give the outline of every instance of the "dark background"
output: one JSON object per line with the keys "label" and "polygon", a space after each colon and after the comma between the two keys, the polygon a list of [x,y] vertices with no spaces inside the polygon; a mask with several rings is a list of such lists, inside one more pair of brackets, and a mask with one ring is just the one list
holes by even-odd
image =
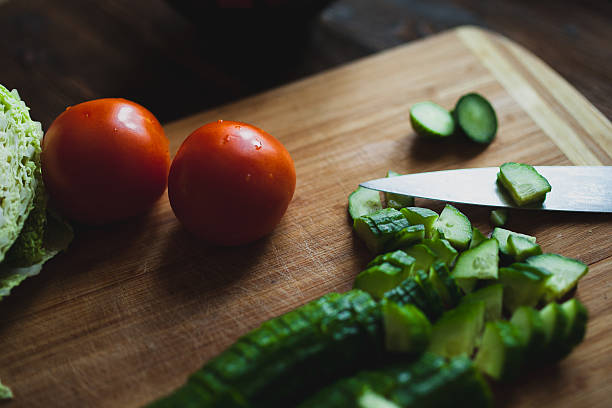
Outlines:
{"label": "dark background", "polygon": [[[0,82],[9,88],[17,88],[32,110],[32,116],[46,127],[67,106],[99,97],[123,97],[144,104],[164,123],[280,85],[371,54],[460,25],[471,24],[497,31],[531,50],[571,83],[608,117],[612,117],[612,1],[456,0],[338,0],[326,5],[315,1],[293,0],[291,9],[242,10],[220,11],[212,9],[185,10],[185,4],[206,4],[206,0],[170,4],[170,0],[0,0]],[[242,0],[260,6],[266,1]],[[175,6],[183,4],[182,13]]]}

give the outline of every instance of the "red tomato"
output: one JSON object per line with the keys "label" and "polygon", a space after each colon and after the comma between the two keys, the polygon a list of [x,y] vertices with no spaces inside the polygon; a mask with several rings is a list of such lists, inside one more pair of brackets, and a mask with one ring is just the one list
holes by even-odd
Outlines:
{"label": "red tomato", "polygon": [[248,243],[269,234],[278,223],[285,212],[294,193],[296,180],[295,170],[292,158],[281,143],[263,130],[245,123],[219,120],[205,125],[196,130],[183,142],[172,163],[168,181],[168,192],[171,205],[177,217],[190,232],[210,243],[229,246]]}
{"label": "red tomato", "polygon": [[139,214],[151,206],[165,190],[170,163],[168,141],[160,124],[151,112],[136,103],[122,99],[99,99],[86,102],[70,107],[56,118],[44,136],[41,160],[44,182],[53,203],[67,218],[89,224],[99,224],[115,221]]}

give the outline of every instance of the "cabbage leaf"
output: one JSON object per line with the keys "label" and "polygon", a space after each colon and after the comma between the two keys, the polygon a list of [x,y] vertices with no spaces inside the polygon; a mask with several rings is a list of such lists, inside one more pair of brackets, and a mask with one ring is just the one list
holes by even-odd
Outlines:
{"label": "cabbage leaf", "polygon": [[10,91],[0,84],[0,263],[4,260],[6,253],[18,237],[30,212],[34,207],[34,200],[37,190],[37,186],[41,183],[40,172],[40,164],[41,142],[43,134],[40,123],[32,120],[29,114],[29,109],[20,98],[16,90]]}

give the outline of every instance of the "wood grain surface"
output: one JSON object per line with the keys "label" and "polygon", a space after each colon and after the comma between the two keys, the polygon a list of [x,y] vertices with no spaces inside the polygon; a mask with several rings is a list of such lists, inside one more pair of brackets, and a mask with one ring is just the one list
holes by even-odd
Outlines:
{"label": "wood grain surface", "polygon": [[[76,238],[68,252],[51,261],[37,278],[29,279],[0,305],[0,378],[14,389],[15,399],[1,407],[136,407],[172,391],[192,372],[240,336],[264,321],[331,291],[346,291],[370,257],[364,245],[353,236],[346,211],[347,197],[360,181],[383,176],[388,169],[406,172],[495,165],[511,160],[539,165],[612,164],[612,124],[569,85],[534,56],[504,38],[469,26],[402,46],[284,87],[166,125],[173,153],[192,130],[209,121],[220,119],[250,122],[281,139],[295,160],[298,182],[293,202],[274,234],[259,242],[240,248],[216,248],[203,245],[180,228],[165,195],[146,216],[122,224],[95,229],[78,228]],[[517,383],[496,390],[500,406],[605,407],[612,398],[612,239],[612,221],[609,216],[590,214],[564,214],[512,211],[507,228],[536,236],[544,251],[579,258],[591,268],[576,292],[591,313],[586,340],[558,366],[533,372]],[[461,95],[472,90],[486,95],[497,110],[500,126],[496,140],[486,148],[463,142],[435,143],[418,139],[410,127],[408,112],[412,103],[430,99],[450,109]],[[459,206],[480,230],[489,233],[488,208]],[[439,210],[444,203],[420,200],[416,203]]]}

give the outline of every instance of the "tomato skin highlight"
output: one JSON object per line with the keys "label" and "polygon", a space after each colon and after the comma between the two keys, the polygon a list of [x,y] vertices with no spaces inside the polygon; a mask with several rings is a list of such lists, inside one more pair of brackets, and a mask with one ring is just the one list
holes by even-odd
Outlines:
{"label": "tomato skin highlight", "polygon": [[44,184],[49,193],[52,203],[65,217],[78,222],[95,225],[126,219],[146,211],[165,191],[170,163],[169,144],[161,125],[152,113],[140,105],[124,99],[108,98],[89,101],[68,108],[54,120],[44,136],[41,158]]}
{"label": "tomato skin highlight", "polygon": [[242,245],[256,240],[270,233],[282,218],[294,194],[296,179],[294,163],[289,153],[279,141],[261,129],[246,123],[220,120],[206,124],[190,134],[180,147],[171,165],[168,182],[168,192],[170,203],[175,214],[188,231],[209,243],[226,246]]}

